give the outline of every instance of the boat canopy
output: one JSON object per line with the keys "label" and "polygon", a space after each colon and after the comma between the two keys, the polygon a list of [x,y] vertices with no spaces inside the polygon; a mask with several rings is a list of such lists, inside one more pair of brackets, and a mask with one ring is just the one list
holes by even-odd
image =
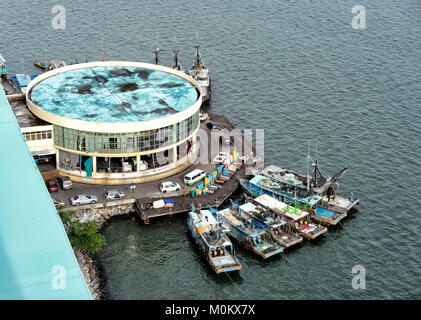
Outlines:
{"label": "boat canopy", "polygon": [[246,225],[235,216],[230,208],[226,208],[222,210],[217,213],[231,226],[235,227],[236,229],[253,238],[263,235],[266,232],[262,229],[258,228],[251,228],[247,225]]}
{"label": "boat canopy", "polygon": [[291,208],[286,204],[266,194],[264,194],[254,199],[255,201],[263,206],[268,208],[276,212],[279,212],[292,219],[295,221],[300,219],[308,215],[309,213],[305,211],[299,209]]}
{"label": "boat canopy", "polygon": [[[239,205],[239,209],[247,213],[252,214],[258,213],[258,207],[254,205],[254,204],[250,202],[246,202],[246,203],[240,206]],[[271,225],[271,227],[276,228],[277,228],[286,224],[286,222],[284,221],[274,221],[276,220],[270,217],[266,217],[265,222],[267,224]]]}
{"label": "boat canopy", "polygon": [[23,87],[27,87],[32,79],[31,75],[29,74],[16,74],[16,79],[18,83],[21,88]]}
{"label": "boat canopy", "polygon": [[254,211],[256,207],[253,203],[250,202],[246,202],[246,203],[240,206],[239,205],[240,210],[241,210],[248,213],[248,212],[252,212]]}
{"label": "boat canopy", "polygon": [[[198,232],[207,243],[210,248],[217,246],[227,246],[232,245],[225,236],[221,237],[215,244],[214,241],[208,241],[211,239],[207,236],[212,230],[216,230],[217,226],[217,222],[215,218],[209,210],[200,210],[200,213],[194,212],[190,212],[190,215],[193,221],[193,223],[196,227]],[[222,230],[221,233],[222,235]]]}

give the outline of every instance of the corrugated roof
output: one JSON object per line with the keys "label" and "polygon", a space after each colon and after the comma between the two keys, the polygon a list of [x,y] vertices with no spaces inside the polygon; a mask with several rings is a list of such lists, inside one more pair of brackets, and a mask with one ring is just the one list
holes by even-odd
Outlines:
{"label": "corrugated roof", "polygon": [[92,299],[60,219],[21,132],[1,85],[0,86],[0,255],[0,299]]}

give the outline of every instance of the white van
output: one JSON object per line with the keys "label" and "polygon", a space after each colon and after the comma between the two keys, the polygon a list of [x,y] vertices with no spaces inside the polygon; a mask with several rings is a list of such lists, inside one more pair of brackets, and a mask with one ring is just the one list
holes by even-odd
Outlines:
{"label": "white van", "polygon": [[203,171],[199,169],[195,169],[184,177],[184,183],[191,186],[195,183],[203,179],[206,175],[207,174]]}

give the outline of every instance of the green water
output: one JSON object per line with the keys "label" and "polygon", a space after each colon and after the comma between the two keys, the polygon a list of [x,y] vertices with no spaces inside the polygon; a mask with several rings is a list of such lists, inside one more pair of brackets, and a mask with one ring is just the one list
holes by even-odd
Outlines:
{"label": "green water", "polygon": [[[51,23],[53,1],[18,1],[0,7],[2,40],[7,46],[1,49],[11,74],[33,69],[32,58],[44,59],[44,43],[50,59],[83,60],[100,60],[101,40],[103,36],[105,56],[107,60],[130,60],[152,62],[154,49],[159,43],[161,63],[170,65],[172,49],[178,45],[181,62],[186,69],[193,61],[194,43],[198,34],[203,56],[212,76],[212,100],[208,109],[227,116],[240,128],[265,129],[265,159],[267,163],[305,171],[308,140],[317,145],[321,167],[332,174],[347,164],[351,168],[340,181],[342,190],[355,192],[361,199],[360,212],[315,242],[307,242],[283,256],[264,262],[238,248],[237,252],[244,268],[239,275],[215,277],[199,257],[187,234],[184,217],[180,216],[170,224],[142,226],[130,220],[113,222],[104,231],[109,245],[99,256],[105,267],[109,296],[116,299],[177,298],[200,299],[248,298],[252,299],[333,298],[346,299],[421,298],[420,245],[420,168],[421,40],[421,3],[417,0],[375,0],[357,2],[367,7],[367,30],[354,30],[351,26],[353,2],[345,0],[259,1],[157,1],[153,2],[121,1],[86,2],[75,0],[67,5],[67,30],[52,30]],[[352,289],[352,268],[362,264],[367,270],[366,290]]]}

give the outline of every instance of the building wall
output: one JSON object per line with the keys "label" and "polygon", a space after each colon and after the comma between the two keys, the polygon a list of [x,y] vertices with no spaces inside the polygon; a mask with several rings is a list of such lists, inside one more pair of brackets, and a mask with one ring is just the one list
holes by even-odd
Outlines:
{"label": "building wall", "polygon": [[[202,91],[198,83],[191,77],[181,72],[166,67],[142,63],[118,61],[101,61],[63,67],[44,73],[33,80],[28,86],[26,96],[27,106],[36,116],[53,125],[52,145],[56,150],[57,168],[60,175],[69,175],[73,180],[87,183],[104,184],[116,184],[141,182],[155,180],[175,174],[187,168],[191,164],[185,159],[178,159],[177,148],[187,141],[194,143],[196,134],[200,124],[199,113],[202,100]],[[48,112],[37,106],[30,99],[31,90],[39,83],[48,78],[67,71],[98,66],[127,67],[138,67],[170,73],[189,81],[197,90],[199,94],[197,101],[183,111],[157,119],[137,122],[103,123],[78,120],[67,118]],[[132,172],[97,172],[97,158],[120,158],[123,163],[125,158],[135,158],[136,169]],[[171,163],[143,171],[139,169],[142,156],[149,155],[156,156],[163,152],[170,153]],[[92,159],[92,169],[82,170],[82,164],[88,158]],[[59,160],[65,156],[68,162],[78,163],[78,170]]]}

